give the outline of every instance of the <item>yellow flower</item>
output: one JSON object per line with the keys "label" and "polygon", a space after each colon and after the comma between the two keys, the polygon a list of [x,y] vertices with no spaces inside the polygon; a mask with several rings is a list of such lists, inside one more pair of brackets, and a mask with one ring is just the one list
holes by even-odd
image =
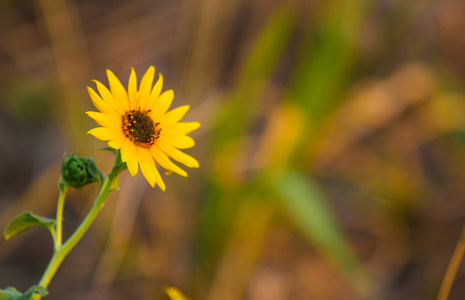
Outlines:
{"label": "yellow flower", "polygon": [[197,160],[179,150],[193,147],[195,143],[193,139],[186,134],[200,127],[200,122],[179,122],[190,108],[188,104],[168,111],[174,97],[173,89],[161,93],[164,78],[160,72],[158,82],[153,86],[155,68],[151,65],[142,78],[138,90],[135,70],[131,68],[127,92],[119,80],[111,71],[107,70],[110,89],[98,81],[94,80],[97,86],[98,94],[88,86],[88,91],[94,105],[101,112],[85,112],[101,126],[93,129],[88,132],[100,140],[108,141],[108,145],[115,149],[121,149],[122,162],[126,162],[128,169],[133,177],[137,174],[139,165],[144,176],[153,188],[157,184],[164,191],[165,185],[157,169],[155,161],[166,170],[167,174],[174,172],[186,177],[187,173],[172,162],[171,158],[191,168],[199,168]]}

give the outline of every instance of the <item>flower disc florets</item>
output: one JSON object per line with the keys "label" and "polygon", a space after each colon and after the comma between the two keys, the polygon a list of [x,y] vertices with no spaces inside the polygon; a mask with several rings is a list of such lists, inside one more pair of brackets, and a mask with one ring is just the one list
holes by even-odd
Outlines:
{"label": "flower disc florets", "polygon": [[155,140],[159,137],[161,129],[158,129],[158,123],[155,125],[152,119],[149,115],[150,111],[151,110],[143,112],[138,110],[131,110],[125,114],[122,118],[122,126],[123,132],[127,138],[131,140],[135,145],[143,147],[148,148],[154,144]]}

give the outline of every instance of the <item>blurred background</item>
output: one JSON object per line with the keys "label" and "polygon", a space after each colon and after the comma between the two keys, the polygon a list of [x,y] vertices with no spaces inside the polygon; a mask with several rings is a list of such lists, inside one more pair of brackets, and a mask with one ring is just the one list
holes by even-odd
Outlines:
{"label": "blurred background", "polygon": [[[98,150],[106,144],[85,133],[97,125],[83,112],[94,109],[86,90],[94,78],[108,85],[105,70],[110,68],[126,86],[131,66],[141,76],[151,64],[166,77],[164,90],[175,89],[174,107],[191,104],[185,121],[201,121],[202,127],[191,134],[197,145],[185,152],[199,159],[201,168],[188,171],[189,177],[165,176],[166,192],[151,188],[140,173],[134,179],[125,171],[120,178],[121,192],[113,193],[91,230],[65,260],[49,287],[49,299],[168,299],[161,289],[167,285],[179,287],[188,297],[198,300],[365,299],[435,299],[465,222],[465,2],[461,0],[426,1],[422,0],[340,0],[320,1],[236,0],[166,1],[18,0],[0,2],[0,227],[2,232],[10,219],[26,210],[54,218],[58,191],[59,169],[63,152],[92,157],[104,174],[111,170],[112,153]],[[8,241],[0,238],[0,287],[14,286],[23,291],[38,282],[52,254],[52,241],[47,231],[38,227]],[[87,212],[98,190],[95,184],[80,191],[70,191],[64,211],[64,234],[69,237]],[[465,268],[459,268],[449,299],[461,299],[465,293]]]}

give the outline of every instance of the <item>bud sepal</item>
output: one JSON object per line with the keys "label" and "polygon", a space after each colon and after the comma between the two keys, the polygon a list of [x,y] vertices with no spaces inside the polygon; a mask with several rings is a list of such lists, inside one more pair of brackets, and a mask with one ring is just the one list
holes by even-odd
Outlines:
{"label": "bud sepal", "polygon": [[94,182],[98,182],[101,187],[104,180],[104,175],[100,172],[91,158],[82,158],[75,156],[74,152],[71,155],[67,157],[64,154],[62,161],[61,174],[59,182],[59,187],[61,191],[64,191],[65,184],[66,185],[82,190],[84,186]]}

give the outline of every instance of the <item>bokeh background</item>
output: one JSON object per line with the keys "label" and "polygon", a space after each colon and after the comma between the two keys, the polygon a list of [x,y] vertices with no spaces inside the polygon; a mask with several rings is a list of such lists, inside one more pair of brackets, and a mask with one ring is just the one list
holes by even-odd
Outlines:
{"label": "bokeh background", "polygon": [[[190,103],[186,121],[200,121],[203,127],[192,133],[197,145],[186,152],[200,160],[200,169],[188,170],[189,177],[165,176],[167,192],[151,188],[140,173],[134,179],[126,172],[121,175],[120,192],[113,193],[97,221],[64,262],[50,286],[48,299],[169,299],[162,291],[164,285],[176,286],[192,299],[220,300],[343,299],[435,299],[465,222],[465,2],[461,0],[426,1],[422,0],[341,0],[319,1],[235,0],[167,1],[17,0],[0,2],[0,227],[2,231],[11,218],[26,210],[53,218],[55,212],[60,162],[64,152],[93,157],[102,171],[109,172],[113,158],[110,152],[97,151],[106,145],[85,133],[96,125],[83,112],[94,109],[86,90],[94,78],[107,84],[105,69],[110,69],[126,84],[132,66],[140,76],[152,65],[165,76],[165,89],[175,89],[174,107]],[[38,228],[7,241],[0,239],[0,286],[24,290],[38,282],[52,254],[52,241],[47,231]],[[65,209],[64,236],[71,234],[93,202],[97,189],[96,185],[70,192]],[[465,292],[465,268],[460,266],[449,299],[463,299]]]}

